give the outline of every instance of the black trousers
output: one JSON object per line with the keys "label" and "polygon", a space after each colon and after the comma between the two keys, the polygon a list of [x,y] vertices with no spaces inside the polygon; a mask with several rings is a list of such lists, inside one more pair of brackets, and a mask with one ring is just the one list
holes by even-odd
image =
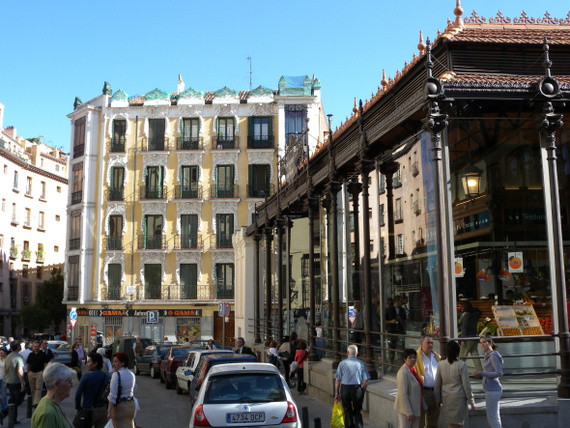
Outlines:
{"label": "black trousers", "polygon": [[341,385],[340,393],[341,397],[341,401],[344,411],[344,424],[345,428],[363,428],[363,420],[361,412],[364,398],[364,392],[360,385]]}
{"label": "black trousers", "polygon": [[6,384],[8,389],[10,393],[10,397],[8,403],[9,404],[15,404],[14,408],[15,416],[15,420],[17,420],[17,410],[18,406],[22,404],[24,396],[24,393],[20,391],[21,387],[20,383],[15,384],[11,384],[10,383]]}

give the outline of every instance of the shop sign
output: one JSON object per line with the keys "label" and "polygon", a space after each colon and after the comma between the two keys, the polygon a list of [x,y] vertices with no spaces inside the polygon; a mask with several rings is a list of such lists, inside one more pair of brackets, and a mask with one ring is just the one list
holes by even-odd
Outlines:
{"label": "shop sign", "polygon": [[454,227],[456,234],[460,234],[474,231],[490,227],[490,216],[489,211],[484,211],[486,212],[479,213],[459,219],[454,221]]}
{"label": "shop sign", "polygon": [[511,226],[518,225],[546,225],[546,214],[543,208],[527,208],[523,209],[505,209],[505,223]]}
{"label": "shop sign", "polygon": [[150,308],[145,310],[131,309],[127,310],[123,309],[92,309],[80,308],[76,310],[78,316],[100,317],[111,316],[140,317],[147,317],[147,312],[156,312],[157,316],[168,317],[190,316],[197,317],[202,317],[202,309],[159,309]]}
{"label": "shop sign", "polygon": [[458,258],[455,259],[455,266],[454,270],[455,276],[456,278],[460,278],[464,277],[464,271],[463,258],[458,257]]}
{"label": "shop sign", "polygon": [[524,262],[523,253],[521,252],[509,252],[508,255],[508,269],[510,273],[520,273],[524,272]]}

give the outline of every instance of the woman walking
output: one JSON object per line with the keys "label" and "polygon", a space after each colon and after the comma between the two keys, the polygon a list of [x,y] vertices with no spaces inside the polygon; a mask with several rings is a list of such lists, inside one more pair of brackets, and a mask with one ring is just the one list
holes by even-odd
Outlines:
{"label": "woman walking", "polygon": [[70,368],[76,372],[78,380],[80,381],[82,376],[81,367],[81,363],[78,352],[79,344],[76,342],[72,345],[71,350],[71,357]]}
{"label": "woman walking", "polygon": [[448,428],[461,428],[465,422],[467,411],[467,401],[471,406],[471,410],[475,410],[474,396],[472,392],[466,362],[458,360],[461,348],[457,342],[453,341],[446,344],[446,352],[447,358],[439,362],[436,375],[434,391],[436,400],[439,406],[443,406],[443,418],[448,424]]}
{"label": "woman walking", "polygon": [[7,356],[7,352],[5,348],[1,346],[0,351],[0,393],[2,400],[0,410],[0,424],[3,424],[3,420],[8,414],[7,386],[4,380],[5,374],[5,360]]}
{"label": "woman walking", "polygon": [[304,367],[303,363],[309,354],[306,350],[306,344],[305,340],[301,339],[298,343],[298,348],[295,354],[294,360],[298,363],[298,367],[296,371],[297,379],[297,390],[299,394],[303,394],[306,388],[306,384],[304,381],[304,371],[303,367]]}
{"label": "woman walking", "polygon": [[419,419],[421,415],[421,409],[428,409],[422,394],[422,382],[414,367],[417,359],[417,352],[413,349],[404,349],[403,354],[404,363],[397,373],[397,393],[394,408],[398,413],[398,428],[419,428]]}
{"label": "woman walking", "polygon": [[485,397],[487,417],[488,422],[492,428],[501,428],[500,407],[499,403],[502,395],[502,387],[499,379],[503,374],[502,367],[503,359],[497,350],[497,347],[490,336],[480,337],[480,343],[481,347],[485,353],[484,364],[484,368],[482,372],[477,371],[473,373],[476,378],[483,378],[482,384],[485,392]]}
{"label": "woman walking", "polygon": [[134,422],[136,410],[136,405],[134,399],[134,392],[136,379],[134,374],[128,370],[128,355],[122,351],[113,355],[112,360],[114,371],[111,378],[110,385],[109,401],[107,417],[112,420],[114,428],[135,428]]}

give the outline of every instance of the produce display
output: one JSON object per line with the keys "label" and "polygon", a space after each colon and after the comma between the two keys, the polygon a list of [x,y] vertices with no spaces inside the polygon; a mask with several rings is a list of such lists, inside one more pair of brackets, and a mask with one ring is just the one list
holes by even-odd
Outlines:
{"label": "produce display", "polygon": [[553,327],[552,316],[544,318],[539,318],[539,321],[543,330],[544,334],[553,334]]}
{"label": "produce display", "polygon": [[492,308],[498,327],[499,335],[506,336],[533,335],[540,335],[544,334],[541,324],[532,305],[525,305],[503,306],[495,305]]}

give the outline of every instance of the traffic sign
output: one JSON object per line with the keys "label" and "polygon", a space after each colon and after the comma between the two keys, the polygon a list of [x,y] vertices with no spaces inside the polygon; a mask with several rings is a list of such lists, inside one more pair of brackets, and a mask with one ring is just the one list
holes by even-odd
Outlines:
{"label": "traffic sign", "polygon": [[77,313],[73,308],[70,312],[69,316],[70,320],[77,320]]}
{"label": "traffic sign", "polygon": [[149,324],[154,323],[158,323],[159,319],[159,312],[156,310],[152,311],[147,311],[146,316],[147,314],[147,321],[145,321]]}
{"label": "traffic sign", "polygon": [[70,319],[70,323],[72,328],[74,328],[76,324],[77,320],[75,319]]}
{"label": "traffic sign", "polygon": [[223,302],[219,302],[218,307],[218,316],[220,317],[224,316],[224,304]]}
{"label": "traffic sign", "polygon": [[229,317],[231,308],[230,309],[230,305],[229,303],[225,303],[224,310],[224,315],[225,317]]}

